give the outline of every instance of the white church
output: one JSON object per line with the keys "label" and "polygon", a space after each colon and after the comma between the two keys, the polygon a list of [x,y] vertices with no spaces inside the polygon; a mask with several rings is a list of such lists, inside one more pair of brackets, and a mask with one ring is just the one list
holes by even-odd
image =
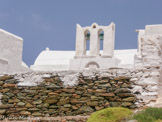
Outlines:
{"label": "white church", "polygon": [[[34,65],[31,65],[30,68],[35,71],[52,71],[69,70],[73,70],[96,69],[101,69],[116,68],[120,67],[122,68],[126,68],[124,67],[130,68],[134,67],[134,57],[136,53],[137,55],[137,49],[118,50],[114,50],[115,38],[115,25],[113,22],[110,25],[106,26],[100,26],[96,23],[94,23],[90,26],[85,27],[81,27],[78,23],[76,29],[76,46],[75,51],[59,51],[51,50],[48,48],[41,52],[37,58],[34,63]],[[89,41],[89,51],[87,48],[87,41]],[[103,41],[103,45],[101,45],[100,41]],[[100,49],[100,47],[103,47],[103,50]]]}
{"label": "white church", "polygon": [[[148,25],[142,30],[137,30],[138,34],[138,49],[136,49],[114,50],[115,45],[115,25],[113,22],[107,26],[101,26],[94,22],[91,26],[81,27],[78,23],[76,29],[76,44],[75,51],[61,51],[51,50],[47,48],[39,54],[34,63],[30,68],[22,61],[23,42],[22,38],[1,29],[0,30],[0,44],[1,42],[0,49],[1,47],[0,54],[0,68],[1,66],[0,72],[16,72],[39,71],[54,71],[73,70],[77,71],[81,70],[92,69],[97,69],[120,68],[133,68],[137,66],[142,66],[143,60],[141,56],[141,46],[142,38],[149,36],[162,35],[162,25]],[[87,44],[89,40],[89,51]],[[103,41],[103,45],[101,45],[101,41]],[[103,47],[103,49],[100,48]]]}

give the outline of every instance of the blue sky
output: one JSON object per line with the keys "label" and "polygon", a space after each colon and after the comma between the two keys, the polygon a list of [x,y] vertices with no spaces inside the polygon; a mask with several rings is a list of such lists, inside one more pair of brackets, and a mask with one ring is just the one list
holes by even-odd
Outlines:
{"label": "blue sky", "polygon": [[145,25],[154,24],[162,24],[162,0],[0,0],[0,28],[4,29],[21,37],[24,39],[23,54],[23,60],[29,65],[33,64],[36,58],[42,50],[48,47],[52,50],[75,50],[76,26],[77,23],[83,26],[88,26],[95,22],[101,25],[109,25],[113,21],[116,25],[115,45],[115,49],[124,49],[137,48],[137,33],[134,31],[137,29],[144,29]]}

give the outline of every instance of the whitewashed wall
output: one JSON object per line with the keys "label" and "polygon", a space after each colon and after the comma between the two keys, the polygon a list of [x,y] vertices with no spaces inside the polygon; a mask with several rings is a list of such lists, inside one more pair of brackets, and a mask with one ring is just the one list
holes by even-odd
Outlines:
{"label": "whitewashed wall", "polygon": [[22,38],[12,34],[8,32],[1,29],[0,30],[0,68],[1,66],[0,71],[0,73],[19,72],[27,70],[27,68],[24,68],[22,65],[22,56],[23,44],[23,40]]}

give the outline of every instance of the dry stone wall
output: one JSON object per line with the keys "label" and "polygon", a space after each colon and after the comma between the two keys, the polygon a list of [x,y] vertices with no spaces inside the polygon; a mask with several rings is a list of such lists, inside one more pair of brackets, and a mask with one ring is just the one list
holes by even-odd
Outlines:
{"label": "dry stone wall", "polygon": [[161,89],[162,87],[161,78],[160,78],[162,73],[161,72],[161,57],[162,43],[162,39],[160,35],[146,35],[146,34],[140,37],[141,43],[140,47],[141,46],[140,50],[136,56],[135,57],[135,68],[138,69],[142,67],[143,68],[137,77],[136,75],[134,76],[135,78],[131,81],[136,80],[135,83],[141,86],[136,89],[140,89],[142,90],[138,90],[142,93],[138,96],[136,96],[140,99],[142,99],[145,104],[149,104],[154,106],[154,102],[151,103],[151,101],[158,101],[161,103],[162,94],[161,96],[162,91]]}
{"label": "dry stone wall", "polygon": [[136,69],[132,74],[132,78],[129,80],[131,81],[133,85],[132,88],[133,86],[132,92],[137,95],[136,96],[138,100],[138,102],[136,102],[136,104],[138,107],[142,107],[147,105],[148,106],[153,106],[158,98],[158,84],[160,79],[159,76],[160,76],[159,71],[160,69],[156,67],[152,68],[148,68],[150,67],[146,68]]}
{"label": "dry stone wall", "polygon": [[[144,67],[146,68],[130,69],[111,69],[103,71],[94,71],[72,72],[66,72],[44,73],[34,73],[14,75],[7,75],[0,77],[0,90],[1,96],[0,115],[5,117],[18,116],[42,117],[43,116],[47,117],[62,116],[88,115],[93,112],[104,108],[116,106],[121,106],[131,108],[140,107],[151,104],[156,102],[158,95],[158,91],[159,69],[156,67]],[[29,78],[24,78],[28,76],[32,78],[31,83],[29,82]]]}
{"label": "dry stone wall", "polygon": [[49,116],[51,117],[56,116],[65,116],[84,115],[88,115],[93,112],[104,108],[116,106],[121,106],[131,108],[135,108],[136,97],[131,91],[132,87],[132,83],[130,82],[129,77],[122,76],[118,77],[110,77],[106,75],[101,77],[96,74],[92,76],[85,76],[82,72],[78,78],[78,84],[74,86],[64,86],[62,81],[60,80],[60,76],[56,75],[49,75],[49,77],[44,78],[43,82],[36,86],[20,86],[16,85],[21,81],[14,79],[14,76],[4,76],[0,77],[0,91],[2,95],[1,100],[2,104],[0,106],[0,115],[8,117],[15,116],[13,117],[24,116],[36,117]]}

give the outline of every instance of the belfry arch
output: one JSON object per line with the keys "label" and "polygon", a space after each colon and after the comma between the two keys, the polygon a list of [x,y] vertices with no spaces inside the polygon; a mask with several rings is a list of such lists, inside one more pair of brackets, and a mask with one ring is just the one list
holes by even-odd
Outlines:
{"label": "belfry arch", "polygon": [[86,55],[84,56],[89,55],[88,52],[90,49],[90,31],[88,30],[87,29],[84,33],[84,53],[82,54]]}
{"label": "belfry arch", "polygon": [[104,43],[104,31],[101,29],[99,29],[98,32],[98,42],[100,53],[101,56],[103,53],[101,53],[101,50],[103,50],[104,45],[103,47]]}

